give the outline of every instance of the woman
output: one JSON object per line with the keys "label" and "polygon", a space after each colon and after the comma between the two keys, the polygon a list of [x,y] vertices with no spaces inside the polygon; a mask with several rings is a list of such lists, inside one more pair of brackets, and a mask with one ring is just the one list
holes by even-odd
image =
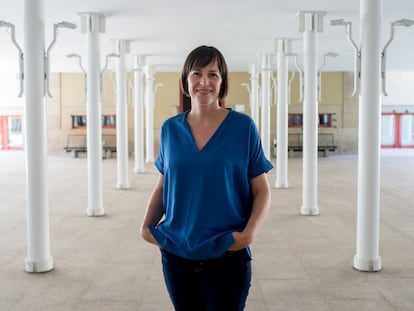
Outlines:
{"label": "woman", "polygon": [[189,54],[184,64],[181,80],[184,94],[191,97],[191,109],[167,120],[161,130],[160,153],[155,163],[160,175],[149,201],[141,227],[141,234],[145,240],[161,248],[164,277],[169,294],[176,310],[201,311],[236,311],[244,309],[251,280],[251,254],[249,246],[256,236],[270,205],[270,188],[265,173],[272,169],[271,163],[265,158],[257,129],[250,117],[230,109],[222,108],[220,104],[228,92],[228,72],[226,63],[220,51],[213,47],[200,46]]}

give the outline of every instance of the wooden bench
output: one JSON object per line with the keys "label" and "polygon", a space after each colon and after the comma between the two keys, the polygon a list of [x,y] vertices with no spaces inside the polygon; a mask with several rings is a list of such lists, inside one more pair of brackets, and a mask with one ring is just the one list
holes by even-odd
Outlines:
{"label": "wooden bench", "polygon": [[73,151],[73,154],[74,158],[78,158],[80,152],[87,152],[86,134],[69,134],[67,137],[66,145],[64,148],[68,153]]}
{"label": "wooden bench", "polygon": [[104,134],[106,135],[102,135],[102,139],[103,157],[104,159],[109,158],[111,158],[113,153],[116,152],[116,135],[114,134]]}
{"label": "wooden bench", "polygon": [[[87,142],[85,134],[68,134],[67,139],[66,146],[63,148],[68,152],[73,152],[73,157],[78,158],[80,153],[87,153]],[[102,135],[102,139],[103,159],[111,158],[113,153],[116,152],[116,135],[112,134],[105,134],[107,135]]]}
{"label": "wooden bench", "polygon": [[[322,152],[324,157],[328,156],[329,152],[333,152],[338,148],[335,144],[334,137],[334,133],[318,133],[318,152]],[[288,149],[289,157],[293,157],[295,152],[303,152],[303,133],[296,133],[294,134],[288,134]],[[276,155],[276,140],[274,143],[275,153]]]}

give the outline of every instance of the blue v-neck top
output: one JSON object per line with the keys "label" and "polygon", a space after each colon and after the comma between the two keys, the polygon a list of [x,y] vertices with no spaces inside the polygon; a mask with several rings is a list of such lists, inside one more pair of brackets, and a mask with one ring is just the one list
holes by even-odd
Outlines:
{"label": "blue v-neck top", "polygon": [[163,249],[182,257],[197,260],[206,260],[221,256],[234,242],[231,232],[243,230],[249,218],[252,207],[252,197],[249,180],[269,171],[273,166],[265,157],[258,131],[253,121],[249,116],[230,110],[226,117],[209,140],[201,150],[198,149],[186,118],[188,112],[180,114],[165,121],[161,129],[160,152],[155,164],[160,173],[164,175],[163,204],[165,217],[157,226],[149,228]]}

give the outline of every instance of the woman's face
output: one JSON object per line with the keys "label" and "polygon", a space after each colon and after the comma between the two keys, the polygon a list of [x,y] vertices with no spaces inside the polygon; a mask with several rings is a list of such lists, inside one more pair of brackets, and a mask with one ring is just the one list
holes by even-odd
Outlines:
{"label": "woman's face", "polygon": [[192,99],[192,103],[196,103],[200,104],[205,105],[213,103],[218,103],[218,101],[222,79],[216,60],[208,65],[204,67],[199,69],[195,69],[190,72],[188,76],[188,88],[189,94]]}

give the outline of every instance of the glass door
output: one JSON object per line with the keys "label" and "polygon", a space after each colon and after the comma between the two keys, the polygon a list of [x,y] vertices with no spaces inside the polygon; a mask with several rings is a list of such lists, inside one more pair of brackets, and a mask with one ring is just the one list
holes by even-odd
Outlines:
{"label": "glass door", "polygon": [[22,119],[22,116],[0,116],[0,150],[21,149],[23,148]]}
{"label": "glass door", "polygon": [[414,119],[413,114],[402,114],[400,117],[401,138],[401,147],[405,148],[410,147],[414,147]]}
{"label": "glass door", "polygon": [[405,113],[386,113],[382,114],[381,123],[381,148],[414,148],[414,114],[407,112]]}
{"label": "glass door", "polygon": [[394,114],[383,114],[381,118],[381,146],[384,148],[394,148],[396,143],[396,130],[395,132],[396,124],[396,119]]}

